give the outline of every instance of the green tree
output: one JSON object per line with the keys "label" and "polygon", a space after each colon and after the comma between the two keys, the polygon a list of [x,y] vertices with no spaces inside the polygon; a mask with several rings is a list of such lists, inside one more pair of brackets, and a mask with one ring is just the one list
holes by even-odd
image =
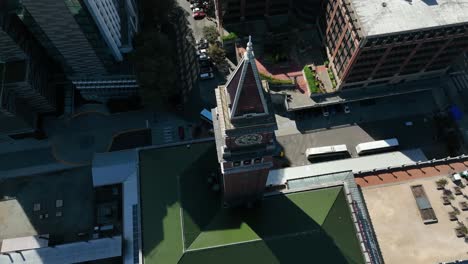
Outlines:
{"label": "green tree", "polygon": [[219,36],[219,34],[216,27],[214,26],[205,26],[204,28],[203,26],[203,31],[204,39],[205,37],[208,41],[208,42],[212,44],[215,43]]}
{"label": "green tree", "polygon": [[211,45],[208,49],[208,53],[214,63],[218,65],[222,65],[226,63],[225,58],[226,60],[226,55],[225,50],[220,47],[217,45]]}

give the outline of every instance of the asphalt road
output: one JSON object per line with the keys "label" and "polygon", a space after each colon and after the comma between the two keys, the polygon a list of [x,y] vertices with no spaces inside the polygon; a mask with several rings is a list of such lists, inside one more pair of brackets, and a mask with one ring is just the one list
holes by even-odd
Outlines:
{"label": "asphalt road", "polygon": [[[435,124],[432,118],[432,114],[436,107],[430,92],[404,95],[380,99],[375,105],[363,106],[358,103],[350,103],[351,114],[346,114],[342,112],[330,113],[330,117],[324,117],[320,111],[304,115],[300,119],[276,115],[279,129],[276,133],[278,142],[284,150],[292,165],[304,165],[309,164],[304,155],[306,148],[340,144],[346,144],[353,157],[357,156],[354,150],[357,144],[370,141],[396,137],[400,142],[401,149],[421,148],[428,158],[440,158],[448,155],[444,142],[435,141],[436,133]],[[407,121],[412,121],[412,125],[406,125]]]}
{"label": "asphalt road", "polygon": [[185,0],[178,0],[179,5],[191,15],[187,18],[187,19],[190,24],[191,28],[192,28],[195,39],[198,40],[203,37],[203,27],[208,26],[216,26],[216,25],[215,21],[210,19],[206,18],[202,20],[194,20],[192,16],[192,12],[190,8],[190,4],[189,1]]}
{"label": "asphalt road", "polygon": [[[187,107],[194,113],[191,116],[194,120],[198,118],[198,114],[202,108],[210,109],[215,107],[215,95],[214,91],[217,86],[225,83],[225,78],[221,73],[215,72],[215,78],[210,80],[199,80],[198,84],[199,88],[194,88],[193,93]],[[192,12],[190,8],[190,3],[186,0],[178,0],[179,5],[186,11],[190,14],[187,18],[193,33],[195,41],[203,38],[203,28],[206,26],[216,26],[215,20],[210,18],[206,18],[202,20],[194,20],[192,16]]]}

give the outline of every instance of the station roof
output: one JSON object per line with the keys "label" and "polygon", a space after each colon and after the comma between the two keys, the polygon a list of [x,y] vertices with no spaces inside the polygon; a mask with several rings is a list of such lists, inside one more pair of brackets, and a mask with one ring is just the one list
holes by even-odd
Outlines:
{"label": "station roof", "polygon": [[417,30],[419,29],[443,26],[468,22],[468,0],[380,0],[376,1],[362,0],[350,0],[352,6],[357,16],[362,28],[364,35],[370,36],[394,33],[396,32]]}
{"label": "station roof", "polygon": [[355,173],[371,170],[378,168],[384,168],[412,164],[419,161],[425,161],[428,159],[420,149],[409,149],[411,150],[397,151],[348,159],[344,159],[333,161],[316,163],[308,165],[279,169],[270,171],[267,181],[267,186],[275,186],[284,184],[289,180],[291,180],[306,177],[311,177],[326,174],[348,171],[352,171]]}
{"label": "station roof", "polygon": [[308,259],[322,263],[364,263],[343,186],[339,186],[266,196],[260,206],[249,209],[245,208],[231,209],[222,208],[219,193],[213,192],[207,183],[207,177],[218,170],[215,143],[192,144],[189,149],[185,145],[165,148],[140,151],[140,168],[143,229],[144,260],[146,264],[159,263],[208,263],[298,263]]}

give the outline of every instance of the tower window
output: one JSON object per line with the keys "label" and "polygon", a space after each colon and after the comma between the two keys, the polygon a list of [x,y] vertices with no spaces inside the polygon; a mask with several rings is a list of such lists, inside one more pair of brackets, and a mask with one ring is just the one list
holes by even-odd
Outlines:
{"label": "tower window", "polygon": [[243,163],[243,165],[250,165],[252,161],[250,160],[244,160]]}
{"label": "tower window", "polygon": [[241,164],[241,162],[239,161],[235,161],[234,163],[233,161],[233,166],[236,167],[240,166]]}
{"label": "tower window", "polygon": [[254,161],[255,164],[258,164],[262,162],[262,158],[255,158]]}

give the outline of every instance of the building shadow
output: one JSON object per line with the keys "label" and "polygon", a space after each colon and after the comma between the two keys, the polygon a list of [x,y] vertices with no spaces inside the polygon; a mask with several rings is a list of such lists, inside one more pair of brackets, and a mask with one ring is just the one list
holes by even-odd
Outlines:
{"label": "building shadow", "polygon": [[250,248],[256,248],[256,252],[262,256],[238,256],[237,261],[247,261],[251,259],[256,259],[270,263],[304,263],[308,262],[319,263],[361,263],[360,253],[352,250],[359,250],[358,245],[354,248],[345,245],[351,241],[344,241],[344,235],[350,235],[348,231],[336,224],[339,219],[337,214],[342,208],[337,209],[335,204],[329,212],[322,224],[318,223],[293,202],[283,193],[266,198],[251,209],[243,207],[228,209],[221,209],[212,223],[205,228],[204,232],[239,229],[246,225],[257,235],[259,239],[231,246],[232,250],[249,252]]}
{"label": "building shadow", "polygon": [[[6,238],[12,238],[36,235],[49,235],[48,244],[50,246],[84,240],[91,237],[95,220],[94,207],[95,195],[93,187],[90,167],[82,167],[72,169],[22,177],[4,180],[0,185],[0,201],[2,205],[2,228],[8,228],[5,233],[0,234],[0,241]],[[5,213],[4,209],[8,209],[8,214]]]}
{"label": "building shadow", "polygon": [[421,1],[430,6],[437,5],[438,5],[438,4],[437,0],[423,0]]}

